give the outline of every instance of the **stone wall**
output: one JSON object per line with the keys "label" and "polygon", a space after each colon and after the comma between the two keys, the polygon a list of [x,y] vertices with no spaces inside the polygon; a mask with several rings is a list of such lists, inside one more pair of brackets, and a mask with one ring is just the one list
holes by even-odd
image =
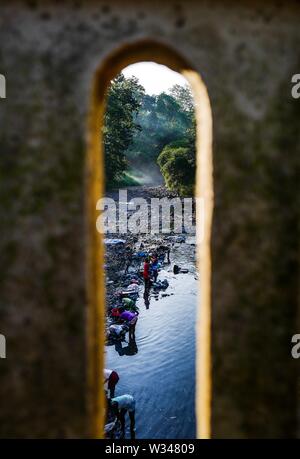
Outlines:
{"label": "stone wall", "polygon": [[300,8],[296,2],[266,1],[262,2],[146,1],[16,1],[0,2],[0,71],[7,79],[7,98],[0,100],[0,257],[2,269],[0,279],[0,332],[7,337],[7,360],[0,360],[0,437],[82,437],[87,435],[85,320],[86,309],[84,215],[84,158],[86,147],[86,124],[92,80],[96,69],[111,51],[124,44],[145,38],[159,40],[175,49],[199,71],[207,86],[212,106],[214,129],[214,182],[215,204],[212,239],[213,286],[212,303],[213,330],[212,345],[213,364],[212,431],[214,437],[292,437],[297,435],[297,362],[290,358],[290,338],[297,330],[299,262],[299,130],[300,102],[291,98],[291,75],[300,71]]}

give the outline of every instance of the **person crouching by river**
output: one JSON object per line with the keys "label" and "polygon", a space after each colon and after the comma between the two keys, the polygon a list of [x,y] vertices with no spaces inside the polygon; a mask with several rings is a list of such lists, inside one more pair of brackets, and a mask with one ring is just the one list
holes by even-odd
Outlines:
{"label": "person crouching by river", "polygon": [[110,398],[113,398],[115,394],[115,388],[119,380],[119,376],[117,372],[113,370],[108,369],[104,369],[104,385],[110,392]]}
{"label": "person crouching by river", "polygon": [[125,394],[111,399],[110,404],[112,410],[119,420],[121,424],[123,439],[125,436],[125,417],[127,411],[130,419],[130,425],[131,439],[135,439],[135,401],[134,397],[128,394]]}
{"label": "person crouching by river", "polygon": [[143,271],[143,275],[145,286],[145,291],[150,289],[150,260],[148,257],[145,259]]}
{"label": "person crouching by river", "polygon": [[129,339],[134,338],[135,336],[135,329],[138,318],[138,313],[125,310],[120,314],[119,319],[120,320],[128,325],[129,329]]}

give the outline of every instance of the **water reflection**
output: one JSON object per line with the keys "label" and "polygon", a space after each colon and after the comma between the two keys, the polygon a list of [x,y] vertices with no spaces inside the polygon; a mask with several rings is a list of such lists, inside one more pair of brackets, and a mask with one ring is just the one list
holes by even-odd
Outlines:
{"label": "water reflection", "polygon": [[138,353],[138,348],[136,343],[135,336],[130,336],[127,345],[123,346],[123,342],[121,341],[120,340],[115,343],[115,349],[119,356],[123,356],[125,355],[130,356],[134,355]]}
{"label": "water reflection", "polygon": [[143,294],[144,302],[146,309],[149,309],[150,303],[150,292],[146,287],[144,290],[144,296]]}
{"label": "water reflection", "polygon": [[[173,274],[173,267],[166,264],[159,274],[159,280],[167,279],[169,286],[166,290],[150,291],[146,292],[142,285],[137,303],[139,310],[139,318],[134,339],[129,339],[128,333],[125,340],[121,340],[106,348],[106,367],[115,369],[121,377],[116,390],[116,395],[131,394],[136,402],[136,438],[165,439],[195,438],[195,415],[194,411],[195,389],[195,330],[197,287],[196,277],[194,244],[175,244],[171,252],[172,262],[188,269],[188,273]],[[126,438],[130,438],[130,429],[127,425]]]}

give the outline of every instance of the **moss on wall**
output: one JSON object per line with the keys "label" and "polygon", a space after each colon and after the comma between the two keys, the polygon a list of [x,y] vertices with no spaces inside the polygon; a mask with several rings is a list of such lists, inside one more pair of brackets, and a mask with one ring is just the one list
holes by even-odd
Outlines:
{"label": "moss on wall", "polygon": [[89,94],[95,70],[110,51],[126,42],[144,37],[159,39],[177,49],[204,78],[211,99],[214,121],[214,171],[215,205],[212,241],[213,259],[213,425],[213,436],[248,437],[295,436],[297,368],[290,356],[290,339],[295,330],[298,306],[297,277],[299,273],[299,135],[298,131],[300,102],[292,101],[289,93],[291,74],[300,72],[297,66],[300,35],[299,26],[300,10],[295,1],[279,2],[226,2],[170,2],[136,1],[92,2],[41,2],[31,1],[2,1],[0,9],[0,70],[7,78],[7,99],[0,101],[0,258],[2,269],[0,280],[0,332],[7,336],[7,359],[0,362],[0,437],[82,437],[86,435],[85,399],[87,391],[86,380],[85,315],[86,311],[84,215],[84,157],[86,146],[86,116],[89,106]]}
{"label": "moss on wall", "polygon": [[[215,152],[215,180],[216,202],[213,245],[213,337],[212,341],[213,357],[213,427],[215,436],[272,437],[294,437],[297,430],[297,364],[290,356],[290,342],[297,323],[299,263],[299,154],[300,142],[298,126],[300,111],[300,105],[291,98],[289,85],[283,82],[279,87],[262,120],[250,122],[246,117],[236,113],[233,123],[234,110],[230,112],[230,124],[235,126],[234,134],[227,128],[217,136]],[[228,116],[224,113],[219,113],[225,126]]]}

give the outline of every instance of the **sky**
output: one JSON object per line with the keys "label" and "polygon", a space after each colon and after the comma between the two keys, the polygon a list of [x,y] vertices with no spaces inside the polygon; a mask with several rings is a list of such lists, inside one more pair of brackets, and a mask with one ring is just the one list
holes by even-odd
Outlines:
{"label": "sky", "polygon": [[146,93],[150,95],[155,94],[159,94],[164,91],[166,92],[171,87],[176,84],[182,85],[186,85],[187,83],[186,79],[178,73],[171,70],[167,67],[163,65],[158,64],[151,62],[141,62],[136,64],[131,65],[122,70],[122,73],[127,77],[134,76],[138,78],[141,84],[145,89]]}

